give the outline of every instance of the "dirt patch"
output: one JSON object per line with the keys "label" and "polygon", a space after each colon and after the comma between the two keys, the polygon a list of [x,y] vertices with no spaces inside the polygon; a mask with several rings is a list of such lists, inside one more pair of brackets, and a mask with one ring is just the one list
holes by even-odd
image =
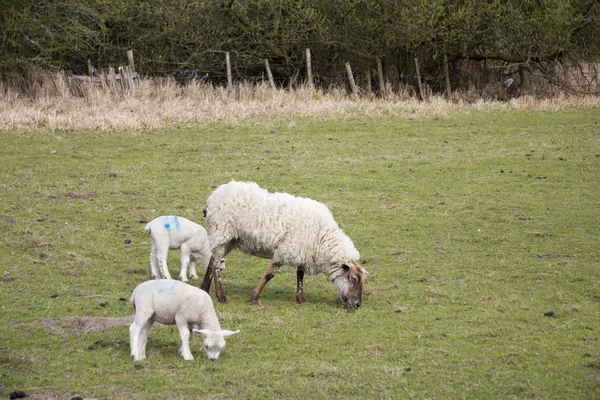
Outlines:
{"label": "dirt patch", "polygon": [[42,326],[48,329],[57,335],[64,338],[74,334],[81,334],[89,332],[101,332],[118,326],[129,325],[133,322],[134,316],[116,317],[93,317],[86,316],[82,317],[59,317],[46,319],[41,322]]}
{"label": "dirt patch", "polygon": [[[100,400],[100,398],[94,397],[89,397],[81,395],[63,394],[56,394],[50,389],[41,389],[38,393],[27,393],[26,400],[71,400],[78,397],[84,400]],[[137,395],[129,392],[128,390],[114,387],[108,387],[103,389],[110,394],[108,398],[113,399],[142,399],[147,398],[147,396]]]}

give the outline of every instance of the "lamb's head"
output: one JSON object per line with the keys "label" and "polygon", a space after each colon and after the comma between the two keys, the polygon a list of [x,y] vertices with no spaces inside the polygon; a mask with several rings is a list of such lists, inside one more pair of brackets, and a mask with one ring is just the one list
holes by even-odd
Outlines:
{"label": "lamb's head", "polygon": [[226,344],[224,338],[239,332],[239,330],[235,331],[226,330],[214,331],[207,329],[193,329],[193,332],[201,334],[203,338],[203,345],[208,357],[212,361],[217,360],[222,350]]}
{"label": "lamb's head", "polygon": [[341,273],[333,279],[333,282],[337,287],[343,300],[347,306],[348,312],[352,312],[361,305],[363,285],[366,278],[367,271],[362,268],[359,264],[353,261],[343,263]]}

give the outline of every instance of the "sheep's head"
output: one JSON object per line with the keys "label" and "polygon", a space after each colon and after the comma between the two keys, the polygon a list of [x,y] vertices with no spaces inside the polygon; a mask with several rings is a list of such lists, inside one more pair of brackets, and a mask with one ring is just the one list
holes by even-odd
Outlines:
{"label": "sheep's head", "polygon": [[239,332],[239,330],[235,331],[226,330],[214,331],[207,329],[193,329],[193,332],[201,334],[203,338],[203,345],[208,357],[212,361],[217,360],[222,350],[226,344],[224,338]]}
{"label": "sheep's head", "polygon": [[345,303],[349,312],[352,312],[361,305],[363,285],[366,278],[367,271],[362,268],[359,264],[354,261],[348,261],[342,265],[342,273],[333,280],[339,291],[342,299]]}

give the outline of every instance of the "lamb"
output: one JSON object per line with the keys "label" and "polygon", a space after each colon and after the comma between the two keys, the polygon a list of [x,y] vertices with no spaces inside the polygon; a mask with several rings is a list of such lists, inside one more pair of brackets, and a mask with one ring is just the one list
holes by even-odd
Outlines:
{"label": "lamb", "polygon": [[306,303],[303,292],[303,274],[313,275],[324,273],[336,285],[349,313],[361,306],[363,284],[367,273],[358,263],[359,253],[352,241],[339,227],[328,208],[323,204],[308,198],[296,197],[286,193],[270,193],[253,182],[232,182],[217,187],[208,198],[204,212],[208,234],[210,238],[212,255],[201,288],[208,292],[214,278],[216,297],[221,302],[226,302],[226,297],[222,287],[218,265],[215,261],[220,259],[236,248],[246,254],[271,259],[271,264],[260,284],[252,291],[250,304],[257,304],[259,295],[265,286],[276,274],[282,265],[297,266],[297,288],[296,299],[298,303]]}
{"label": "lamb", "polygon": [[194,360],[189,347],[190,332],[200,333],[203,337],[203,344],[208,357],[212,361],[217,360],[225,344],[224,338],[239,332],[240,331],[221,330],[211,297],[204,291],[198,288],[176,280],[151,280],[138,285],[134,290],[130,299],[136,312],[133,322],[130,327],[130,341],[131,355],[137,362],[146,358],[145,350],[149,332],[154,322],[170,325],[176,324],[179,331],[182,343],[179,353],[185,360]]}
{"label": "lamb", "polygon": [[[145,230],[151,235],[152,241],[152,246],[150,258],[152,278],[159,279],[158,265],[165,279],[172,279],[167,266],[167,254],[169,249],[181,249],[181,268],[179,277],[183,282],[187,282],[187,269],[189,264],[190,270],[190,276],[193,278],[198,278],[196,270],[196,260],[200,259],[205,268],[208,264],[211,257],[209,242],[206,231],[202,226],[182,217],[174,216],[160,216],[151,221],[145,226]],[[219,268],[224,270],[224,264],[225,260],[219,260]]]}

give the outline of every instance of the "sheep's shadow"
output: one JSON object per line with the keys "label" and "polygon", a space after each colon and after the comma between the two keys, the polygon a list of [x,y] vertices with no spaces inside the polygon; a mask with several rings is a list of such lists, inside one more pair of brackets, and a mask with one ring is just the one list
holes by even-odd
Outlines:
{"label": "sheep's shadow", "polygon": [[[296,304],[296,288],[290,286],[288,282],[278,283],[271,281],[264,289],[261,293],[258,302],[261,305],[268,305],[269,303],[288,302]],[[223,279],[223,287],[226,294],[228,303],[249,303],[251,294],[256,286],[249,283],[239,283]],[[343,303],[336,289],[331,292],[324,292],[318,288],[312,291],[305,286],[304,295],[308,303],[317,304],[328,304],[332,306],[339,306]],[[214,283],[210,288],[209,292],[214,303],[218,302],[215,295]],[[260,283],[257,280],[256,284]],[[302,304],[297,305],[302,307]]]}

